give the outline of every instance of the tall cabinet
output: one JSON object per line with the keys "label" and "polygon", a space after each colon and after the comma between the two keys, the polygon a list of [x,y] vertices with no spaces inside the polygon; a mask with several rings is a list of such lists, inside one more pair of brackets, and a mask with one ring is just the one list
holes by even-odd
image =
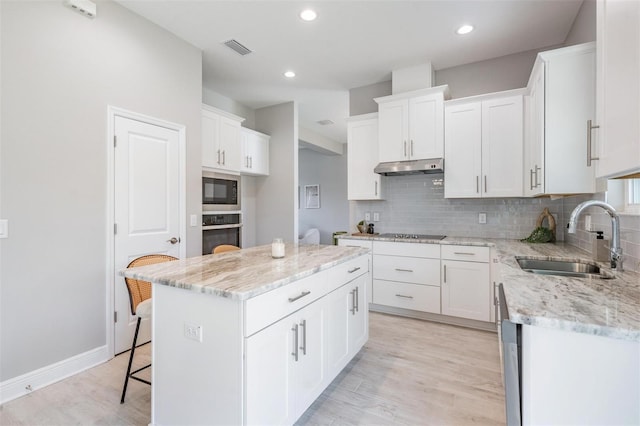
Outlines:
{"label": "tall cabinet", "polygon": [[529,95],[526,103],[527,133],[525,140],[524,195],[595,193],[595,162],[588,163],[589,133],[587,129],[588,122],[595,119],[595,43],[588,43],[539,53],[528,84]]}
{"label": "tall cabinet", "polygon": [[523,117],[523,90],[517,90],[484,96],[480,96],[447,102],[445,106],[445,198],[522,197]]}
{"label": "tall cabinet", "polygon": [[226,171],[239,172],[241,167],[241,124],[244,118],[232,114],[204,104],[202,106],[202,166],[204,167]]}
{"label": "tall cabinet", "polygon": [[347,124],[348,136],[348,200],[378,200],[382,199],[381,175],[374,173],[374,169],[378,162],[378,113],[374,113],[350,117]]}
{"label": "tall cabinet", "polygon": [[595,123],[599,128],[593,131],[593,138],[599,141],[594,153],[599,159],[595,161],[598,177],[640,176],[640,1],[622,1],[602,0],[597,2],[597,56],[598,92],[597,119]]}

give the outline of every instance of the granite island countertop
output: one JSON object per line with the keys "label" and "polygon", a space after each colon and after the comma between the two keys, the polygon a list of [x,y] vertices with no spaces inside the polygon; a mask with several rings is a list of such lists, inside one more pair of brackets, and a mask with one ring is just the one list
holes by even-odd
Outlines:
{"label": "granite island countertop", "polygon": [[164,285],[216,296],[240,300],[245,300],[353,259],[367,253],[367,249],[326,245],[296,245],[287,243],[285,247],[285,258],[273,259],[271,255],[271,245],[259,246],[220,254],[199,256],[146,266],[125,269],[120,271],[120,275]]}
{"label": "granite island countertop", "polygon": [[[469,245],[493,247],[496,251],[501,273],[498,281],[503,284],[510,320],[515,323],[539,326],[640,342],[640,274],[632,271],[612,272],[607,263],[596,262],[603,270],[615,274],[615,279],[585,278],[534,274],[521,270],[514,256],[528,256],[552,260],[557,258],[593,262],[589,253],[570,245],[561,243],[534,244],[511,240],[465,237],[447,237],[442,240],[410,240],[409,243],[424,243],[446,245]],[[401,239],[361,236],[349,236],[345,235],[338,238],[368,239],[387,241],[408,242]]]}

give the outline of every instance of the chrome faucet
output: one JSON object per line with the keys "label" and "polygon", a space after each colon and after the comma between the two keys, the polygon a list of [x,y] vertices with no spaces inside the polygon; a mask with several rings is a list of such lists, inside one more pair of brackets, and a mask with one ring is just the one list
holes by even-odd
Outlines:
{"label": "chrome faucet", "polygon": [[620,239],[619,216],[615,209],[610,204],[596,200],[589,200],[578,205],[571,213],[568,228],[569,233],[574,234],[576,231],[578,219],[584,209],[593,206],[597,206],[602,208],[611,216],[612,226],[612,235],[610,247],[610,252],[611,268],[619,271],[623,271],[623,266],[622,249],[620,243]]}

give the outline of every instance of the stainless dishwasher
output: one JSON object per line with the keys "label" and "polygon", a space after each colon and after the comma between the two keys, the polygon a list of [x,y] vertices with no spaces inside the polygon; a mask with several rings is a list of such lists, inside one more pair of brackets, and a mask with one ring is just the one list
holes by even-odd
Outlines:
{"label": "stainless dishwasher", "polygon": [[496,322],[497,320],[500,341],[501,345],[501,356],[505,394],[506,414],[507,426],[521,426],[521,417],[521,325],[511,322],[509,319],[508,307],[505,298],[504,290],[502,284],[499,285]]}

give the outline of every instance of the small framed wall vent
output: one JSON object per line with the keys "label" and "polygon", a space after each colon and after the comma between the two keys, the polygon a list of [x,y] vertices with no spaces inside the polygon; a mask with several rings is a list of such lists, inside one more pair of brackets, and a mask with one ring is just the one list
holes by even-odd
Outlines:
{"label": "small framed wall vent", "polygon": [[97,8],[96,4],[88,0],[65,0],[64,5],[90,18],[95,18],[97,14]]}

